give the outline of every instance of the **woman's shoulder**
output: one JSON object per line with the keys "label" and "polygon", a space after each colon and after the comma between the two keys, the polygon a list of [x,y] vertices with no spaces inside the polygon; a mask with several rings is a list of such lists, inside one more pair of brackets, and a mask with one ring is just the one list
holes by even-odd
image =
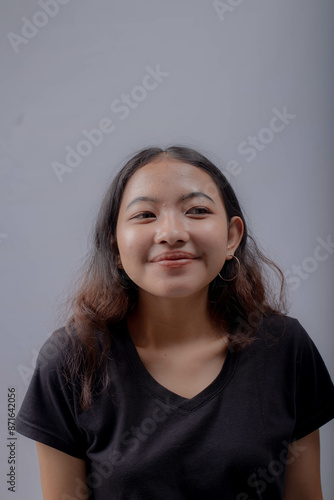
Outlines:
{"label": "woman's shoulder", "polygon": [[312,342],[310,336],[298,319],[289,315],[278,313],[274,313],[263,317],[257,332],[257,339],[262,340],[266,346],[279,346],[282,348],[298,349]]}
{"label": "woman's shoulder", "polygon": [[325,365],[323,358],[310,334],[306,330],[298,319],[288,315],[274,313],[263,318],[255,340],[246,354],[247,359],[253,359],[255,364],[267,366],[268,372],[282,373],[282,371],[290,374],[297,373],[302,370],[304,374],[303,379],[307,380],[315,374],[318,378],[323,377],[324,383],[330,386],[328,371]]}
{"label": "woman's shoulder", "polygon": [[40,348],[37,360],[36,368],[50,367],[54,368],[59,367],[64,364],[71,349],[76,341],[75,329],[68,330],[64,325],[52,332],[44,342]]}
{"label": "woman's shoulder", "polygon": [[275,312],[263,316],[259,326],[263,327],[281,332],[283,330],[294,328],[298,328],[299,320],[296,318],[286,314]]}
{"label": "woman's shoulder", "polygon": [[93,330],[89,331],[89,338],[85,338],[78,330],[74,323],[70,323],[60,327],[54,330],[43,343],[39,351],[36,363],[36,369],[50,375],[56,372],[67,377],[72,378],[71,373],[77,373],[78,377],[73,378],[80,379],[81,370],[85,367],[86,360],[89,355],[89,349],[94,345],[94,354],[98,358],[101,356],[113,359],[115,354],[114,340],[116,341],[122,331],[122,325],[117,323],[108,329],[108,333],[97,330]]}

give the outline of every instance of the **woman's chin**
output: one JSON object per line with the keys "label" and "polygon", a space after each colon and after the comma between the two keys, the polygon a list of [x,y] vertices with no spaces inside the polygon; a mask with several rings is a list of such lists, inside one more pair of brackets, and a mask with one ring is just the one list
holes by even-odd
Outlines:
{"label": "woman's chin", "polygon": [[178,285],[180,286],[164,286],[153,289],[148,290],[144,290],[144,293],[148,294],[157,298],[164,299],[173,299],[190,298],[202,293],[206,295],[208,289],[208,285],[204,287],[194,287],[184,286]]}

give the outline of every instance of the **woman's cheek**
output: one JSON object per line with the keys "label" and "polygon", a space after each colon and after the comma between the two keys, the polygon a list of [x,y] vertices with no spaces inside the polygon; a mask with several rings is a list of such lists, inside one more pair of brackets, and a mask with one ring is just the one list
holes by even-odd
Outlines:
{"label": "woman's cheek", "polygon": [[128,253],[132,251],[135,247],[136,241],[138,242],[140,241],[140,237],[135,230],[128,230],[127,231],[123,233],[120,239],[120,245],[123,249],[124,253]]}

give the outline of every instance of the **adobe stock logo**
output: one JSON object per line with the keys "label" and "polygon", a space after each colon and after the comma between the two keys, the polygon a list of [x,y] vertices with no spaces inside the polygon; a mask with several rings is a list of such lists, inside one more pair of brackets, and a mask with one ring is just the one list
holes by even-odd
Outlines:
{"label": "adobe stock logo", "polygon": [[218,0],[214,0],[212,3],[213,6],[221,21],[225,20],[225,14],[233,12],[237,6],[241,5],[244,1],[245,0],[229,0],[222,2],[224,1]]}
{"label": "adobe stock logo", "polygon": [[18,54],[20,45],[25,45],[38,34],[40,28],[44,27],[48,24],[49,20],[57,15],[60,9],[60,6],[68,4],[71,0],[39,0],[38,5],[44,10],[39,10],[34,13],[31,21],[26,17],[21,18],[23,24],[21,28],[21,35],[10,31],[7,36],[15,53]]}
{"label": "adobe stock logo", "polygon": [[157,430],[161,432],[162,425],[174,412],[174,408],[170,406],[169,401],[165,404],[156,398],[156,405],[152,412],[150,417],[145,418],[137,428],[133,425],[121,435],[120,443],[123,445],[119,449],[115,449],[109,453],[108,458],[101,462],[93,461],[90,473],[86,477],[85,484],[78,476],[74,481],[76,486],[75,493],[75,498],[66,493],[61,494],[61,500],[65,500],[88,499],[93,492],[91,488],[98,488],[102,485],[104,480],[112,476],[116,468],[123,465],[126,460],[126,452],[134,452],[140,445],[140,443],[150,438]]}
{"label": "adobe stock logo", "polygon": [[[273,460],[268,463],[267,468],[263,468],[259,467],[256,472],[252,473],[248,478],[247,484],[255,490],[256,498],[262,498],[261,494],[266,490],[268,484],[274,483],[276,477],[277,477],[284,473],[286,465],[293,463],[296,459],[306,448],[305,446],[301,446],[295,441],[288,443],[285,439],[282,443],[283,446],[279,455],[278,460]],[[254,496],[250,497],[246,492],[241,492],[236,496],[235,500],[253,500]]]}
{"label": "adobe stock logo", "polygon": [[0,245],[2,241],[2,240],[8,237],[8,234],[2,233],[0,233]]}
{"label": "adobe stock logo", "polygon": [[334,242],[331,238],[331,235],[328,235],[326,241],[320,237],[316,237],[316,241],[320,244],[316,246],[313,252],[313,256],[309,256],[305,257],[300,265],[294,264],[291,268],[284,272],[284,275],[292,291],[297,290],[300,286],[302,282],[309,278],[309,276],[317,270],[320,262],[326,261],[334,252]]}
{"label": "adobe stock logo", "polygon": [[256,157],[258,152],[264,150],[268,144],[269,144],[273,141],[275,134],[282,132],[291,122],[298,115],[289,113],[286,104],[281,111],[276,108],[272,108],[273,115],[269,122],[268,127],[261,128],[256,135],[247,137],[247,140],[241,142],[238,146],[237,150],[240,155],[249,155],[246,159],[247,162],[252,162]]}
{"label": "adobe stock logo", "polygon": [[[97,147],[103,142],[104,136],[110,134],[116,130],[116,123],[108,117],[105,117],[100,120],[95,128],[88,130],[82,128],[81,133],[85,138],[78,141],[75,147],[68,145],[65,148],[66,153],[64,162],[53,161],[51,165],[56,176],[59,182],[62,183],[65,175],[73,172],[75,168],[81,164],[84,158],[88,157],[93,151]],[[148,66],[145,67],[146,73],[143,77],[140,85],[134,86],[128,94],[123,93],[119,99],[115,99],[111,102],[110,107],[111,111],[122,121],[128,118],[129,115],[147,98],[149,93],[158,87],[170,73],[161,70],[159,63],[155,68]]]}
{"label": "adobe stock logo", "polygon": [[[268,127],[264,127],[259,130],[256,135],[249,135],[246,140],[241,141],[238,145],[237,152],[243,156],[247,154],[246,161],[250,163],[273,141],[276,134],[280,133],[288,127],[292,120],[293,120],[298,116],[288,111],[286,104],[280,110],[276,107],[272,108],[272,112],[273,114],[268,123]],[[230,181],[232,176],[236,176],[242,173],[243,169],[239,161],[235,159],[231,159],[226,162],[226,166],[222,172],[228,181]]]}

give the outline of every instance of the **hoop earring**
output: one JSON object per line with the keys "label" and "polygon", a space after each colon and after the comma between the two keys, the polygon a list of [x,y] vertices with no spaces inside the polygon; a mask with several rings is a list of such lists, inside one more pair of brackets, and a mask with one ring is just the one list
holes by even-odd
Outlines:
{"label": "hoop earring", "polygon": [[237,278],[238,275],[240,270],[240,262],[238,258],[234,255],[231,257],[234,258],[237,260],[238,264],[238,271],[237,273],[233,278],[229,279],[224,279],[221,275],[219,272],[218,275],[223,281],[229,282],[232,281]]}

